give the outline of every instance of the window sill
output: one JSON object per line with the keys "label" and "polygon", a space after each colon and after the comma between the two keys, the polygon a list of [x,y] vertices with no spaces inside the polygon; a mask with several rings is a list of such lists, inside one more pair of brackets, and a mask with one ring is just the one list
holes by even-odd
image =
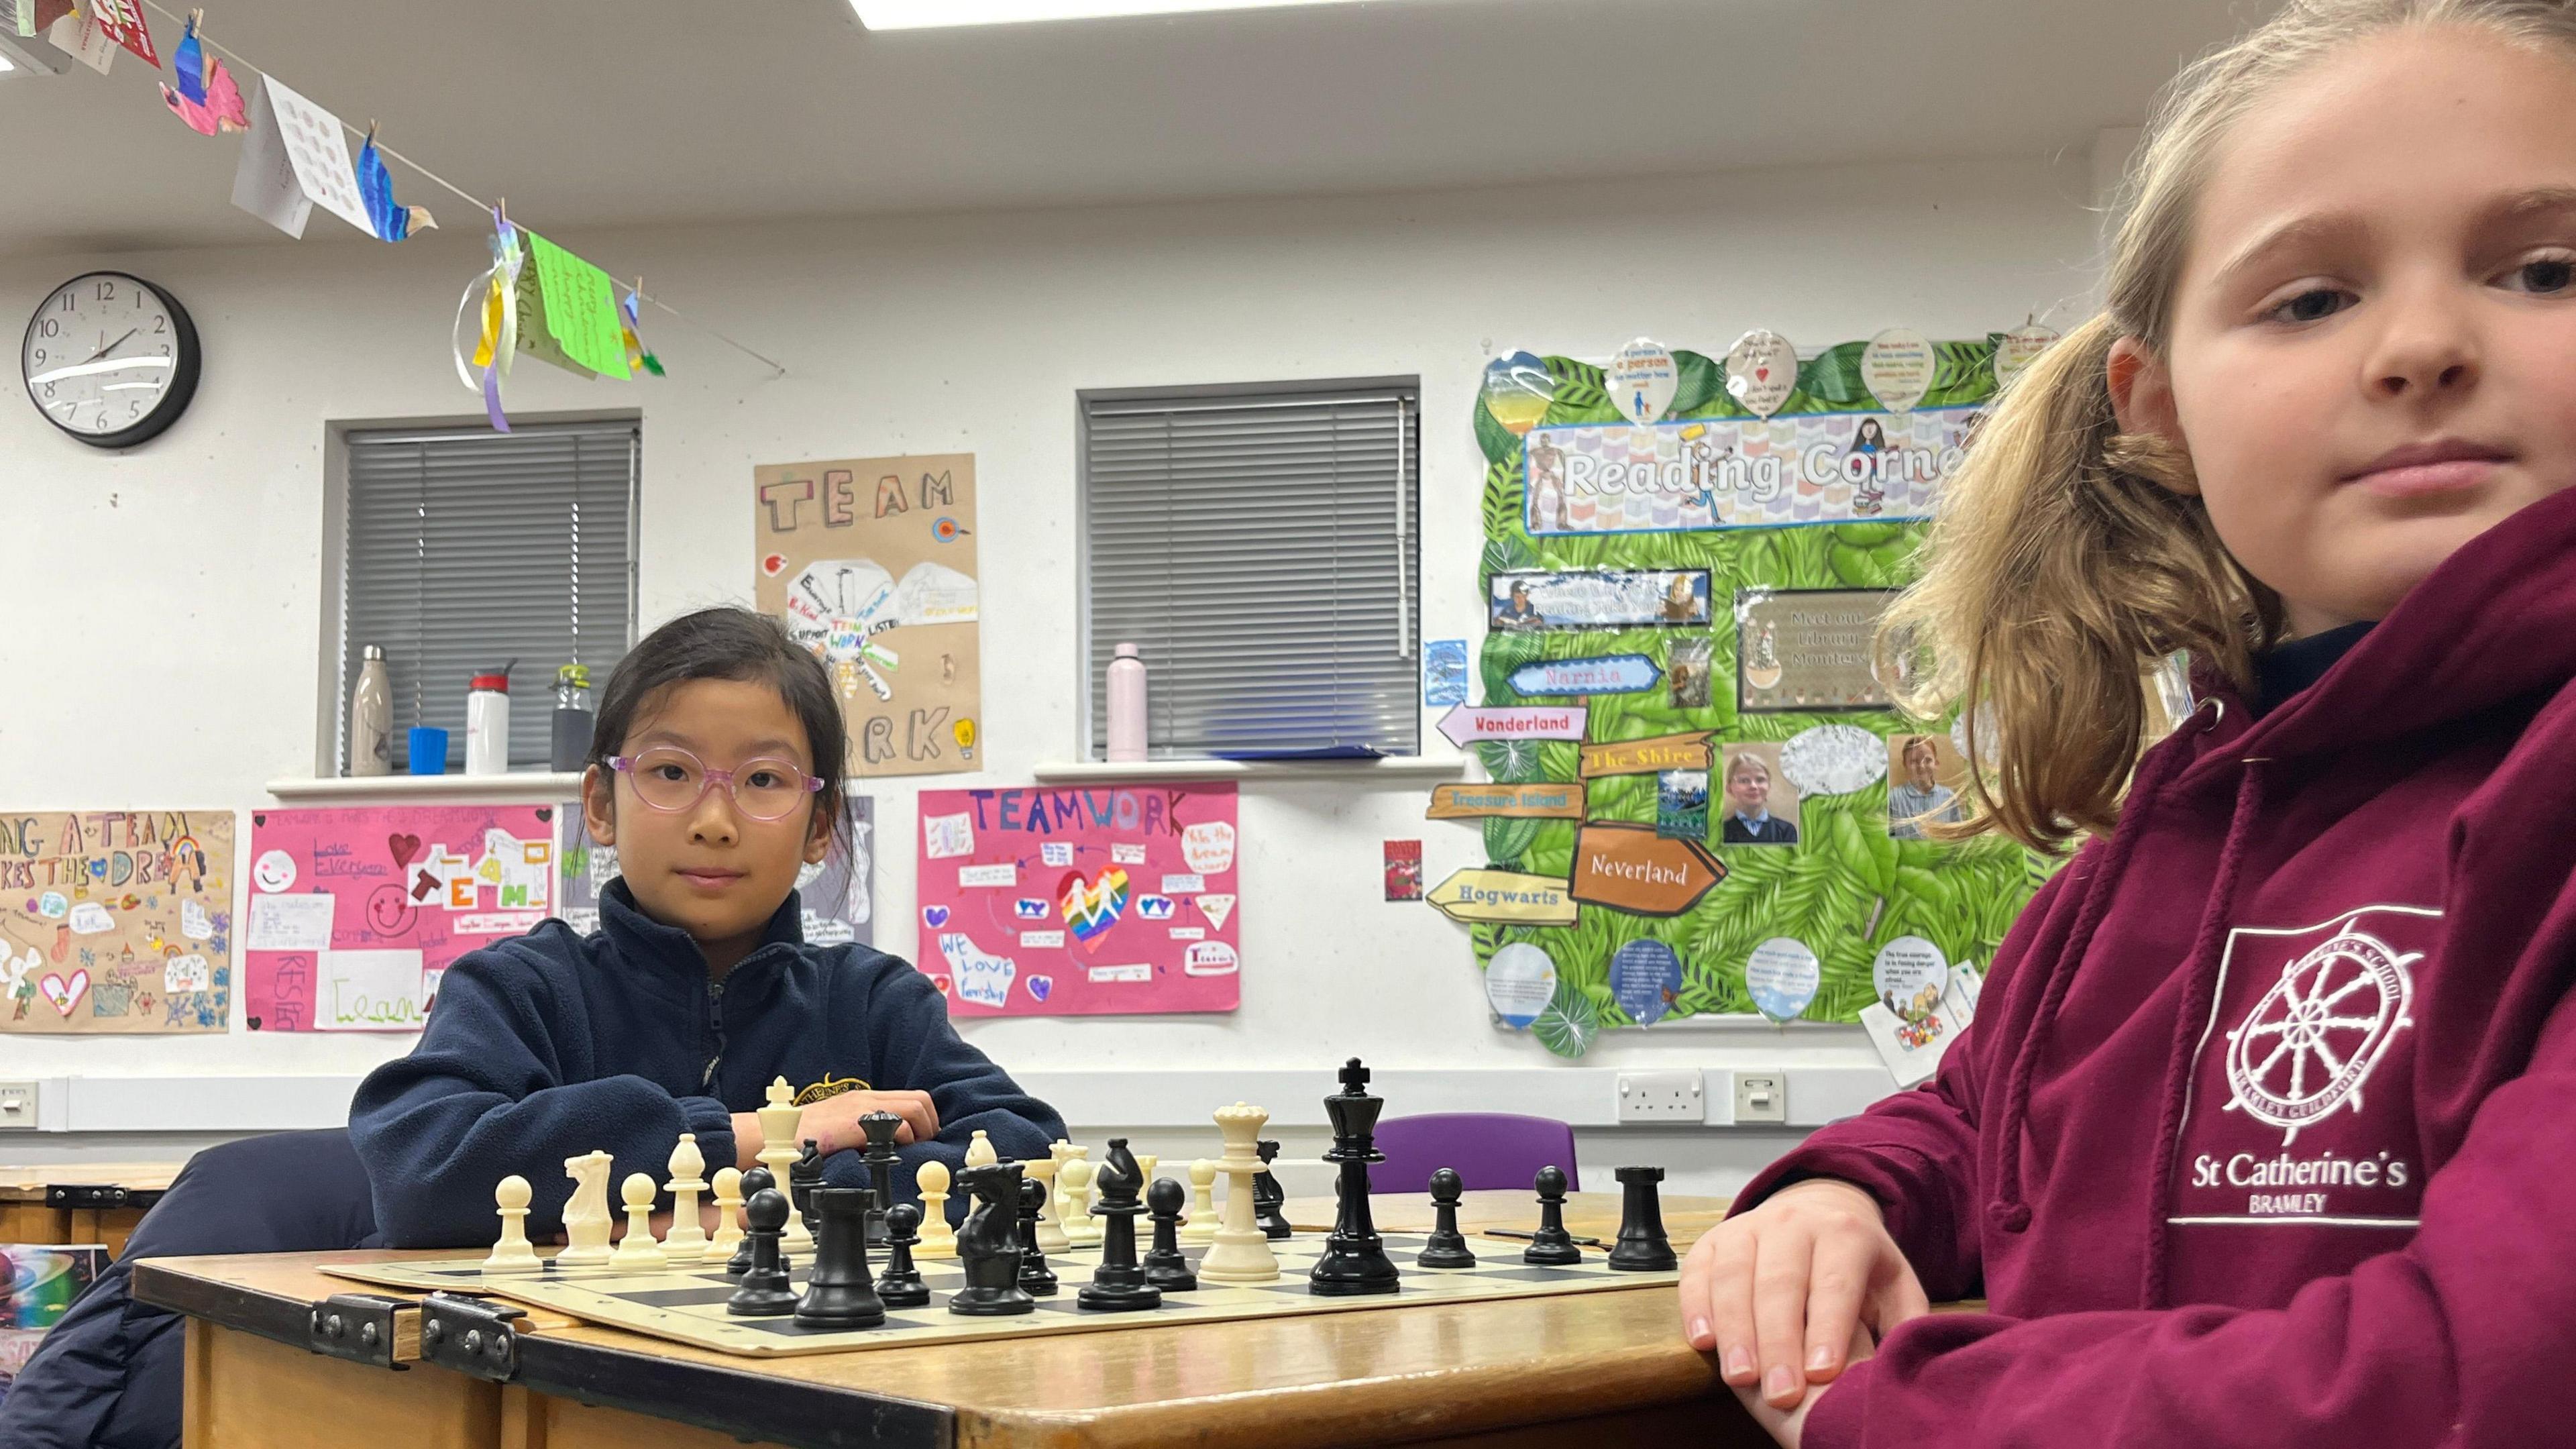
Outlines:
{"label": "window sill", "polygon": [[1265,781],[1327,779],[1337,781],[1455,779],[1463,776],[1473,757],[1465,756],[1391,757],[1370,760],[1266,761],[1249,762],[1199,758],[1154,759],[1141,762],[1045,761],[1032,767],[1033,777],[1043,783],[1113,782],[1124,781],[1247,780]]}
{"label": "window sill", "polygon": [[525,771],[496,775],[451,774],[431,776],[394,775],[371,777],[280,779],[267,782],[267,792],[280,800],[321,802],[477,798],[571,800],[580,796],[581,774]]}

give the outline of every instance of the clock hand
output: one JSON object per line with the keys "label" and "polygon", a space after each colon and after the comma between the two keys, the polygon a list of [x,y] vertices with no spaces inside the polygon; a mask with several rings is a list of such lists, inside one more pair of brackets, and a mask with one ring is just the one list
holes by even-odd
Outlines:
{"label": "clock hand", "polygon": [[92,355],[84,362],[95,362],[111,353],[124,342],[140,331],[136,326]]}

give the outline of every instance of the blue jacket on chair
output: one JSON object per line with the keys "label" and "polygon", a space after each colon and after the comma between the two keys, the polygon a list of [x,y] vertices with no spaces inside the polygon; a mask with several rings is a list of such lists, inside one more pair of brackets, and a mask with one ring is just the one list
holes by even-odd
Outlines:
{"label": "blue jacket on chair", "polygon": [[[502,1176],[521,1175],[535,1188],[528,1230],[541,1238],[557,1232],[572,1188],[562,1162],[597,1149],[613,1155],[612,1184],[637,1171],[663,1182],[678,1134],[692,1132],[710,1170],[736,1161],[732,1113],[757,1111],[775,1077],[805,1092],[853,1086],[929,1092],[941,1122],[937,1140],[904,1146],[897,1197],[912,1196],[911,1172],[934,1157],[955,1171],[978,1128],[1005,1158],[1041,1157],[1066,1130],[1061,1118],[954,1031],[941,992],[908,962],[865,947],[804,944],[793,893],[769,922],[763,942],[716,985],[693,938],[642,914],[621,879],[602,891],[599,930],[584,938],[559,921],[463,957],[445,972],[424,1034],[411,1054],[375,1070],[351,1103],[350,1135],[373,1183],[376,1219],[390,1247],[483,1245],[498,1232],[492,1192]],[[869,1175],[855,1150],[826,1162],[827,1183],[860,1186]]]}

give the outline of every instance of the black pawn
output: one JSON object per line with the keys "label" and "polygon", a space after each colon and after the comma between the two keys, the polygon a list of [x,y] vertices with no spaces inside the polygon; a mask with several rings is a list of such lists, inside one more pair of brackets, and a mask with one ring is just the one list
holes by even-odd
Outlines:
{"label": "black pawn", "polygon": [[[739,1192],[747,1208],[748,1201],[759,1192],[773,1190],[776,1186],[774,1176],[765,1166],[743,1171]],[[722,1272],[729,1278],[739,1279],[750,1269],[752,1258],[752,1242],[747,1230]],[[792,1264],[782,1251],[779,1261],[781,1271],[792,1271]]]}
{"label": "black pawn", "polygon": [[1548,1166],[1538,1172],[1534,1184],[1540,1207],[1540,1221],[1522,1258],[1525,1263],[1536,1265],[1573,1265],[1582,1262],[1581,1251],[1563,1225],[1562,1216],[1567,1188],[1565,1174],[1558,1167]]}
{"label": "black pawn", "polygon": [[973,1196],[974,1205],[958,1232],[958,1249],[967,1285],[952,1295],[947,1305],[950,1313],[966,1316],[1008,1316],[1035,1312],[1035,1299],[1016,1284],[1021,1258],[1017,1224],[1024,1165],[1014,1160],[964,1169],[954,1177],[959,1188]]}
{"label": "black pawn", "polygon": [[902,1120],[891,1112],[875,1111],[862,1115],[858,1122],[865,1136],[863,1158],[869,1169],[874,1211],[869,1220],[869,1240],[872,1245],[885,1242],[886,1218],[895,1202],[895,1177],[900,1157],[895,1139]]}
{"label": "black pawn", "polygon": [[808,1139],[803,1142],[798,1159],[790,1165],[789,1195],[795,1211],[809,1233],[819,1236],[817,1229],[818,1219],[812,1196],[814,1190],[821,1185],[823,1176],[822,1159],[818,1141]]}
{"label": "black pawn", "polygon": [[811,1195],[819,1230],[805,1294],[796,1305],[795,1318],[800,1327],[828,1330],[849,1330],[876,1326],[885,1322],[885,1308],[872,1280],[866,1249],[866,1225],[873,1208],[872,1194],[866,1189],[817,1187]]}
{"label": "black pawn", "polygon": [[877,1286],[879,1299],[889,1308],[914,1308],[927,1306],[932,1296],[914,1261],[912,1250],[919,1240],[917,1233],[921,1220],[921,1208],[909,1203],[895,1205],[885,1216],[888,1256],[886,1268],[879,1278]]}
{"label": "black pawn", "polygon": [[1111,1138],[1099,1180],[1102,1197],[1093,1210],[1104,1219],[1101,1259],[1090,1280],[1077,1294],[1077,1301],[1084,1310],[1111,1312],[1150,1310],[1161,1307],[1161,1291],[1147,1283],[1138,1258],[1134,1235],[1134,1219],[1144,1211],[1139,1202],[1142,1173],[1124,1138]]}
{"label": "black pawn", "polygon": [[1669,1241],[1660,1215],[1659,1186],[1665,1175],[1661,1167],[1627,1166],[1616,1168],[1614,1176],[1623,1186],[1623,1215],[1617,1239],[1606,1263],[1611,1269],[1625,1271],[1665,1271],[1677,1268],[1677,1257]]}
{"label": "black pawn", "polygon": [[1037,1240],[1039,1220],[1048,1196],[1047,1185],[1036,1180],[1023,1178],[1020,1185],[1017,1215],[1017,1230],[1021,1253],[1017,1280],[1020,1288],[1034,1297],[1054,1296],[1059,1292],[1060,1281],[1047,1262]]}
{"label": "black pawn", "polygon": [[771,1187],[751,1194],[745,1203],[746,1245],[751,1253],[740,1286],[727,1301],[727,1313],[737,1316],[777,1316],[793,1312],[798,1304],[780,1250],[781,1235],[790,1210],[787,1199]]}
{"label": "black pawn", "polygon": [[1462,1178],[1452,1168],[1442,1167],[1429,1180],[1435,1211],[1435,1224],[1417,1261],[1420,1267],[1449,1269],[1475,1267],[1477,1260],[1457,1226],[1457,1215],[1463,1190]]}
{"label": "black pawn", "polygon": [[1146,1193],[1153,1220],[1153,1245],[1141,1258],[1145,1283],[1165,1293],[1195,1291],[1198,1285],[1196,1275],[1179,1247],[1177,1233],[1187,1193],[1181,1183],[1171,1178],[1158,1178]]}
{"label": "black pawn", "polygon": [[1254,1178],[1254,1198],[1256,1223],[1270,1240],[1283,1240],[1292,1237],[1292,1228],[1283,1211],[1286,1195],[1282,1186],[1267,1166],[1280,1153],[1280,1142],[1264,1138],[1258,1142],[1258,1152],[1265,1166]]}

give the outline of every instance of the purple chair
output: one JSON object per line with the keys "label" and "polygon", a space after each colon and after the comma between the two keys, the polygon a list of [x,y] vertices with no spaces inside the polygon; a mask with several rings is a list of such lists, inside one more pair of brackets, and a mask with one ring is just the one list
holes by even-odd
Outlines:
{"label": "purple chair", "polygon": [[1384,1120],[1376,1126],[1376,1146],[1387,1160],[1370,1166],[1371,1193],[1426,1193],[1431,1175],[1443,1166],[1459,1173],[1465,1189],[1530,1189],[1540,1168],[1553,1165],[1564,1170],[1569,1191],[1580,1191],[1573,1131],[1568,1123],[1549,1118],[1496,1113],[1425,1114]]}

